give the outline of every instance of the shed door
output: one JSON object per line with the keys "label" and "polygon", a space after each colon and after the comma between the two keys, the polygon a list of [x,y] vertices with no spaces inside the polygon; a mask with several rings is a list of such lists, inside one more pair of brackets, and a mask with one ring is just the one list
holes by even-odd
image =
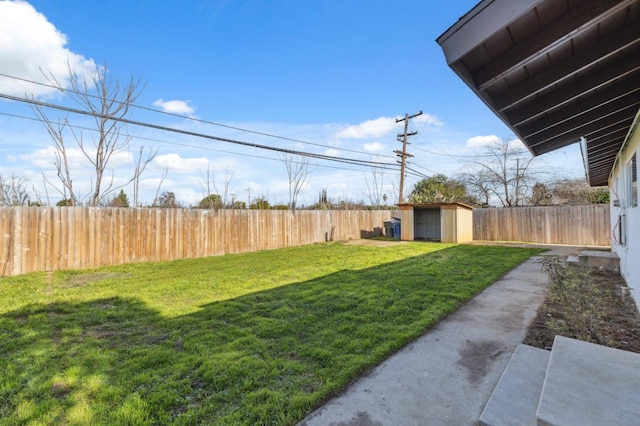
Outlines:
{"label": "shed door", "polygon": [[415,239],[440,241],[441,237],[441,226],[440,209],[434,208],[427,209],[414,209],[414,237]]}

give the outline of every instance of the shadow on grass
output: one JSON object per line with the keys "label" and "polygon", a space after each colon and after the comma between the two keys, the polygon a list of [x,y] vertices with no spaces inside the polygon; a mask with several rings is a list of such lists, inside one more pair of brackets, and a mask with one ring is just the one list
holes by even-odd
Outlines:
{"label": "shadow on grass", "polygon": [[0,424],[25,424],[34,421],[46,424],[295,424],[326,398],[424,332],[424,331],[536,251],[493,247],[458,246],[358,271],[345,270],[312,280],[209,304],[189,315],[166,319],[135,299],[111,298],[92,302],[33,305],[0,316],[0,368],[4,373],[0,379]]}

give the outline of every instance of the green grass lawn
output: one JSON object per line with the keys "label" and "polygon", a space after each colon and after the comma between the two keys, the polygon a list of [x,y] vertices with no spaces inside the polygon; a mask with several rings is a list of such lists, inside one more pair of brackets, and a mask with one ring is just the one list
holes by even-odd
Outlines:
{"label": "green grass lawn", "polygon": [[136,264],[90,270],[32,274],[0,280],[0,425],[101,424],[273,424],[292,425],[357,377],[418,336],[492,282],[539,250],[421,243],[402,244],[381,248],[332,243],[288,249],[172,262]]}

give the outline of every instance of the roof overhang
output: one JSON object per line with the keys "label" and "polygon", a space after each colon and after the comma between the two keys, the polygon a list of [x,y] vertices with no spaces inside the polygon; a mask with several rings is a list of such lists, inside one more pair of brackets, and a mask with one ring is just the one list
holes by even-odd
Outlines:
{"label": "roof overhang", "polygon": [[627,137],[635,116],[640,108],[640,0],[483,0],[437,39],[444,52],[448,64],[462,79],[528,148],[533,155],[539,155],[584,140],[584,152],[588,181],[593,186],[606,185],[617,155]]}

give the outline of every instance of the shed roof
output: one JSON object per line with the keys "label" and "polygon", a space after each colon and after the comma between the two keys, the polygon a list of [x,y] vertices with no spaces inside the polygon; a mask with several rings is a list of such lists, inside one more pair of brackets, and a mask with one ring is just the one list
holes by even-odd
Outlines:
{"label": "shed roof", "polygon": [[522,141],[535,156],[584,140],[583,154],[589,183],[594,186],[606,185],[617,154],[628,136],[634,119],[640,107],[640,0],[483,0],[437,39],[444,52],[448,64],[483,101]]}
{"label": "shed roof", "polygon": [[473,207],[463,203],[453,202],[449,203],[404,203],[398,204],[398,207],[414,207],[433,208],[437,208],[446,207],[444,208],[458,207],[470,210],[473,210]]}

